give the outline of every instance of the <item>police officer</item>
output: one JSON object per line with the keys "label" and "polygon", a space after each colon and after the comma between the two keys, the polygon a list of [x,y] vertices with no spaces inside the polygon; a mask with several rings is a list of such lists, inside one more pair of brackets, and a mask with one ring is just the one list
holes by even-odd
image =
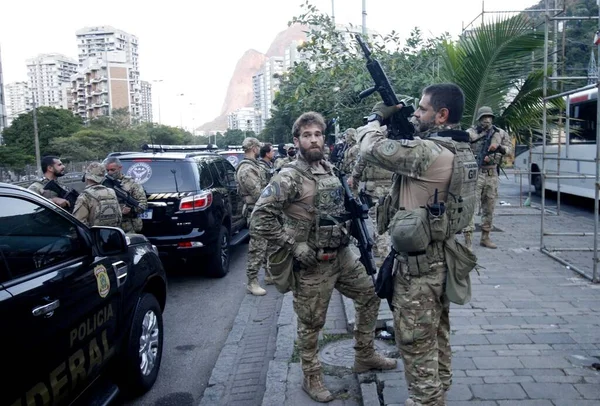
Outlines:
{"label": "police officer", "polygon": [[285,158],[279,159],[276,162],[275,167],[275,171],[279,171],[286,164],[292,162],[296,159],[296,150],[293,146],[289,146],[291,147],[287,148],[286,155],[287,155]]}
{"label": "police officer", "polygon": [[109,157],[103,162],[106,168],[107,175],[114,179],[120,181],[122,188],[132,196],[139,204],[138,208],[133,208],[121,203],[122,217],[123,217],[121,227],[125,233],[141,233],[143,226],[142,220],[139,216],[148,208],[146,193],[142,185],[136,182],[130,177],[122,174],[122,165],[119,159],[115,157]]}
{"label": "police officer", "polygon": [[65,174],[65,166],[57,156],[44,156],[41,160],[41,166],[44,174],[43,178],[32,183],[28,188],[36,193],[45,197],[53,202],[60,207],[65,208],[69,208],[70,204],[66,199],[60,198],[56,192],[44,188],[48,182],[52,180],[56,181]]}
{"label": "police officer", "polygon": [[[388,195],[392,182],[393,172],[369,163],[359,155],[348,182],[350,187],[356,191],[360,182],[364,182],[366,194],[370,196],[374,204],[369,209],[369,215],[374,225],[377,225],[377,208],[381,199]],[[381,230],[381,234],[376,229],[380,227],[374,227],[373,234],[374,245],[373,250],[374,255],[378,257],[380,263],[389,254],[390,241],[387,230]]]}
{"label": "police officer", "polygon": [[259,153],[260,157],[258,161],[264,171],[265,171],[267,182],[270,180],[274,172],[274,155],[275,151],[270,143],[266,143],[262,145]]}
{"label": "police officer", "polygon": [[353,128],[348,128],[345,132],[345,137],[347,146],[343,154],[343,158],[340,170],[346,174],[350,175],[351,174],[359,154],[359,146],[356,142],[356,130]]}
{"label": "police officer", "polygon": [[[497,195],[499,178],[498,173],[498,165],[501,165],[504,156],[511,153],[512,145],[509,135],[503,130],[493,125],[494,114],[491,108],[487,106],[483,106],[477,110],[477,118],[478,124],[468,130],[474,155],[479,158],[479,171],[476,194],[476,202],[481,208],[481,228],[482,232],[480,245],[487,248],[496,249],[497,245],[492,242],[489,236],[492,229],[493,216]],[[472,249],[472,235],[474,228],[474,216],[468,227],[463,230],[466,246]],[[488,146],[487,151],[482,150]]]}
{"label": "police officer", "polygon": [[313,400],[320,402],[329,402],[334,398],[324,385],[320,362],[317,355],[319,333],[325,323],[327,309],[334,288],[354,301],[357,314],[355,332],[355,372],[364,372],[371,369],[392,369],[396,367],[396,360],[385,358],[375,352],[373,340],[380,300],[375,294],[373,285],[363,266],[349,247],[350,224],[344,206],[343,190],[331,164],[323,160],[324,131],[326,127],[323,117],[316,112],[308,112],[301,115],[293,125],[293,140],[299,151],[298,159],[290,163],[274,176],[270,183],[263,191],[252,216],[250,229],[251,235],[267,239],[281,250],[292,254],[298,266],[294,283],[291,287],[294,297],[294,309],[298,318],[298,343],[304,376],[302,387]]}
{"label": "police officer", "polygon": [[[367,161],[397,174],[389,198],[393,203],[385,222],[393,218],[389,229],[394,247],[397,251],[393,295],[395,339],[403,359],[410,396],[404,405],[445,405],[444,396],[452,383],[449,313],[449,300],[447,294],[447,247],[456,248],[455,233],[467,224],[473,211],[475,182],[465,175],[475,170],[476,164],[468,142],[468,133],[458,130],[464,107],[464,94],[455,84],[436,84],[425,88],[415,115],[421,136],[412,140],[392,140],[386,138],[381,127],[382,121],[390,117],[398,108],[379,103],[374,108],[367,125],[359,129],[360,154]],[[426,212],[429,228],[436,224],[441,224],[435,233],[436,239],[419,232],[425,241],[405,253],[400,244],[415,244],[413,229],[404,228],[423,212],[420,207],[432,205],[436,190],[449,206],[443,211],[447,217],[439,216],[439,212]],[[403,234],[411,241],[402,241]],[[401,218],[407,218],[409,222],[402,222]]]}
{"label": "police officer", "polygon": [[[244,202],[243,213],[249,226],[251,217],[255,204],[259,197],[262,189],[267,185],[267,175],[257,160],[261,146],[259,140],[252,137],[248,137],[243,140],[242,147],[244,151],[245,157],[238,165],[236,169],[236,179],[238,184],[239,192]],[[264,263],[266,282],[270,282],[267,255],[268,242],[259,236],[251,236],[248,249],[247,266],[247,291],[252,294],[257,296],[261,296],[267,293],[258,283],[258,274],[261,267]]]}
{"label": "police officer", "polygon": [[103,226],[120,227],[122,218],[121,209],[114,190],[108,188],[102,185],[106,172],[104,165],[98,162],[92,162],[86,169],[84,177],[86,184],[84,191],[79,195],[76,201],[73,216],[88,226]]}

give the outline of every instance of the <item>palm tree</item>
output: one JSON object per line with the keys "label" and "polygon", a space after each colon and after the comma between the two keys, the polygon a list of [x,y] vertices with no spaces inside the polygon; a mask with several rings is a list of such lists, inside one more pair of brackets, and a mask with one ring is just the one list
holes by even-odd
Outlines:
{"label": "palm tree", "polygon": [[[534,134],[540,134],[542,126],[542,91],[543,71],[532,69],[532,54],[544,47],[544,34],[533,29],[532,22],[527,16],[520,14],[512,17],[500,17],[495,21],[483,23],[480,27],[463,35],[457,42],[447,42],[443,43],[441,77],[460,86],[465,94],[465,111],[462,124],[468,127],[475,123],[477,110],[482,106],[490,106],[496,114],[495,122],[517,138],[517,142],[522,142]],[[556,98],[549,107],[559,108],[563,105],[562,100]],[[549,121],[553,118],[550,114]]]}

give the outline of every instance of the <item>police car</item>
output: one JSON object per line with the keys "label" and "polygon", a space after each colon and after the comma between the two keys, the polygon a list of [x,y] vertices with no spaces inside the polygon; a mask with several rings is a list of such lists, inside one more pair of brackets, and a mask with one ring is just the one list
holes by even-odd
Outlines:
{"label": "police car", "polygon": [[78,404],[104,403],[117,396],[119,390],[135,396],[150,389],[156,380],[161,362],[163,343],[163,312],[166,300],[166,276],[155,248],[142,235],[124,234],[120,229],[108,227],[87,227],[48,200],[19,186],[0,183],[0,317],[3,379],[0,394],[0,404],[13,406],[70,404],[76,399]]}

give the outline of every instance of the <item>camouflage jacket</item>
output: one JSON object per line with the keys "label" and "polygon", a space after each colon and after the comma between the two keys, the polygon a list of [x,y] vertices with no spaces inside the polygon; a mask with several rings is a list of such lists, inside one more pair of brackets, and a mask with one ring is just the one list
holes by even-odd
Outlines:
{"label": "camouflage jacket", "polygon": [[359,144],[353,144],[344,151],[344,155],[342,163],[340,169],[343,173],[347,174],[351,174],[358,157],[359,153]]}
{"label": "camouflage jacket", "polygon": [[[491,144],[494,144],[503,146],[505,150],[505,154],[497,153],[493,153],[489,155],[489,161],[482,166],[495,166],[501,164],[504,156],[512,154],[512,143],[510,137],[507,132],[494,126],[495,131],[491,134],[492,138]],[[481,149],[485,146],[488,134],[488,131],[484,130],[478,131],[478,127],[475,126],[467,130],[471,141],[471,147],[476,158],[481,153]]]}
{"label": "camouflage jacket", "polygon": [[88,226],[103,226],[120,227],[122,219],[121,209],[114,191],[102,185],[99,184],[95,185],[88,185],[78,197],[73,212],[73,216]]}
{"label": "camouflage jacket", "polygon": [[121,174],[121,176],[117,178],[121,182],[122,188],[130,194],[132,198],[139,202],[139,207],[136,209],[132,209],[129,215],[126,215],[126,217],[133,217],[135,218],[146,210],[148,206],[147,200],[146,193],[142,185],[138,183],[132,178]]}
{"label": "camouflage jacket", "polygon": [[245,204],[253,205],[258,199],[260,196],[261,190],[267,185],[266,174],[256,159],[244,158],[238,165],[236,169],[236,180],[238,184],[238,188],[239,192],[242,197]]}
{"label": "camouflage jacket", "polygon": [[[43,179],[37,180],[28,187],[28,189],[48,199],[59,197],[57,193],[53,191],[44,189],[45,186],[50,180],[45,177],[41,178]],[[59,184],[61,183],[57,180],[56,180]]]}
{"label": "camouflage jacket", "polygon": [[269,182],[275,171],[274,166],[272,162],[268,162],[261,158],[261,159],[258,160],[258,163],[261,167],[265,173],[267,183]]}

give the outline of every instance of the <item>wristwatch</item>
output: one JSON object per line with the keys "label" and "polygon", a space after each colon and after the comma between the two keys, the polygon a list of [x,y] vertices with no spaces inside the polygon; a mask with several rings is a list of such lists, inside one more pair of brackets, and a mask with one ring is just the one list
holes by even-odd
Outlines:
{"label": "wristwatch", "polygon": [[367,118],[367,122],[371,122],[377,120],[381,126],[383,119],[383,117],[382,116],[376,113],[371,113]]}

